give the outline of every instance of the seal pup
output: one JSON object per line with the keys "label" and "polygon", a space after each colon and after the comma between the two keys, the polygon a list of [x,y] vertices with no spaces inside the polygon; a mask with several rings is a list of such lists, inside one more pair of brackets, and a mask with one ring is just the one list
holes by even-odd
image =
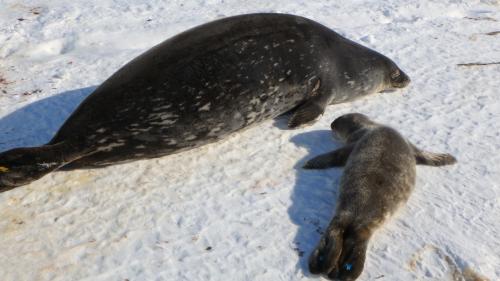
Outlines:
{"label": "seal pup", "polygon": [[347,39],[321,24],[299,16],[269,13],[241,15],[217,20],[188,30],[161,43],[129,62],[99,86],[71,115],[48,144],[33,148],[19,148],[0,154],[0,188],[7,189],[28,183],[56,169],[94,168],[127,161],[163,156],[217,141],[232,133],[291,111],[289,127],[294,128],[314,121],[322,114],[328,104],[345,102],[377,92],[404,87],[411,81],[389,58]]}
{"label": "seal pup", "polygon": [[331,124],[332,132],[346,144],[337,150],[312,158],[303,167],[307,169],[321,169],[338,166],[346,166],[340,181],[339,196],[335,214],[317,247],[312,253],[309,259],[309,271],[314,274],[323,274],[333,280],[355,280],[362,272],[369,240],[376,229],[402,205],[407,201],[415,185],[416,164],[436,166],[454,164],[457,160],[449,154],[440,154],[423,151],[419,149],[390,127],[375,123],[366,116],[358,113],[342,115]]}

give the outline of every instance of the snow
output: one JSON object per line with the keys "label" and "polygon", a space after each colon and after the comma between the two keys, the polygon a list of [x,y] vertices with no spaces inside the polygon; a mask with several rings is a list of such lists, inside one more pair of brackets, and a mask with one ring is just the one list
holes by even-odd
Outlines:
{"label": "snow", "polygon": [[69,1],[1,0],[0,5],[0,152],[14,147],[39,145],[49,140],[72,110],[100,83],[125,63],[155,44],[186,29],[221,17],[250,12],[276,12],[299,14],[316,20],[354,40],[377,50],[393,59],[413,79],[409,87],[394,93],[383,93],[350,103],[331,106],[315,125],[295,130],[285,130],[286,119],[270,120],[218,143],[176,155],[115,166],[103,169],[53,173],[28,185],[0,194],[0,276],[5,280],[306,280],[320,278],[307,273],[307,258],[333,214],[341,169],[306,171],[299,168],[308,158],[338,147],[328,131],[330,121],[347,112],[361,112],[380,122],[395,127],[421,148],[454,154],[459,161],[458,165],[436,168],[419,166],[416,189],[407,205],[372,238],[362,280],[500,280],[500,136],[500,64],[461,66],[457,64],[500,62],[500,8],[500,2],[494,0],[374,1],[365,0],[347,1],[231,1],[197,0],[182,1],[78,0]]}

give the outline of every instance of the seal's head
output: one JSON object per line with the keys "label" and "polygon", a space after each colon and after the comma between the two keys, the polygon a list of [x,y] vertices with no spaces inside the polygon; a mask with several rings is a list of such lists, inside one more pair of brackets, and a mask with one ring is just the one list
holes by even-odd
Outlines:
{"label": "seal's head", "polygon": [[331,128],[336,138],[344,142],[345,142],[350,138],[352,134],[362,129],[372,128],[378,124],[370,120],[367,116],[360,113],[350,113],[341,116],[334,120],[331,124]]}
{"label": "seal's head", "polygon": [[386,57],[377,53],[369,52],[361,54],[352,54],[351,60],[347,62],[341,61],[342,66],[340,68],[344,71],[344,75],[340,77],[341,81],[340,83],[350,92],[349,97],[360,97],[380,92],[391,92],[407,86],[411,81],[408,75],[401,70],[393,61]]}

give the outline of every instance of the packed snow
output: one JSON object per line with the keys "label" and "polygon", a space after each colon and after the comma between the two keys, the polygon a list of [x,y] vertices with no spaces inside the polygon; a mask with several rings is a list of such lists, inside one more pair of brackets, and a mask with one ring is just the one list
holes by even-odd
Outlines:
{"label": "packed snow", "polygon": [[492,0],[293,1],[235,1],[191,0],[187,1],[131,0],[16,1],[0,0],[0,152],[15,147],[40,145],[49,140],[77,105],[98,85],[125,63],[159,42],[191,27],[226,16],[254,12],[275,12],[302,15],[320,22],[353,40],[378,51],[393,59],[412,79],[410,86],[397,92],[378,94],[350,103],[331,106],[316,124],[296,130],[286,130],[286,118],[271,120],[219,142],[180,154],[99,169],[52,173],[28,185],[0,194],[0,280],[307,280],[323,278],[308,273],[307,259],[333,215],[341,169],[313,171],[299,169],[306,159],[338,147],[328,130],[330,122],[344,113],[361,112],[380,122],[393,126],[421,148],[455,155],[459,161],[457,165],[438,168],[419,166],[416,188],[407,205],[374,236],[370,243],[365,269],[359,280],[500,280],[500,2]]}

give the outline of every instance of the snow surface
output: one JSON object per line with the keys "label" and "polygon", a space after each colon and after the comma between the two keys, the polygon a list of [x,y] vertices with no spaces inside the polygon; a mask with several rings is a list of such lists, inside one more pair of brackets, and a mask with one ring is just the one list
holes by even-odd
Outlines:
{"label": "snow surface", "polygon": [[457,64],[500,62],[500,1],[455,0],[414,1],[410,0],[292,1],[224,1],[206,0],[174,1],[89,0],[19,1],[0,0],[0,152],[14,147],[39,145],[49,140],[72,110],[100,83],[125,63],[150,47],[186,29],[221,17],[252,12],[277,12],[298,14],[317,20],[356,41],[373,48],[395,60],[412,79],[411,85],[402,91],[376,95],[352,103],[330,106],[320,121],[309,127],[296,130],[284,130],[286,119],[271,120],[221,142],[176,155],[101,169],[53,173],[29,185],[0,194],[0,280],[308,280],[318,278],[307,273],[307,258],[333,214],[341,169],[307,171],[299,169],[306,159],[338,147],[327,130],[332,119],[349,112],[360,112],[398,129],[421,148],[455,155],[460,163],[444,168],[418,167],[417,187],[409,202],[396,217],[384,226],[372,239],[362,280],[500,280],[500,96],[500,64],[461,66]]}

